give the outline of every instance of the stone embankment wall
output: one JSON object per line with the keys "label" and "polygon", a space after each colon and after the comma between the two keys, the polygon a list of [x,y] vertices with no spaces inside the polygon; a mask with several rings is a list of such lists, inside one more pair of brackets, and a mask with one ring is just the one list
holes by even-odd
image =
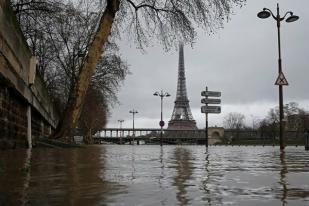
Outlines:
{"label": "stone embankment wall", "polygon": [[35,59],[32,55],[28,47],[24,37],[16,20],[15,15],[9,5],[9,0],[0,0],[0,148],[30,147],[35,144],[36,140],[41,137],[47,137],[56,127],[59,118],[54,106],[48,94],[41,77],[36,72],[36,66]]}

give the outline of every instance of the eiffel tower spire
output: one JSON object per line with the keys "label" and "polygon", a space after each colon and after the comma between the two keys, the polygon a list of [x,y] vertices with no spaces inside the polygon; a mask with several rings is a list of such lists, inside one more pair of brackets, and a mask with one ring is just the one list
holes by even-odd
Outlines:
{"label": "eiffel tower spire", "polygon": [[183,45],[181,42],[179,45],[179,59],[178,74],[177,91],[175,103],[174,108],[171,119],[168,124],[168,129],[197,129],[195,120],[194,120],[190,109],[189,102],[187,95],[186,84],[185,72],[184,61],[184,54]]}

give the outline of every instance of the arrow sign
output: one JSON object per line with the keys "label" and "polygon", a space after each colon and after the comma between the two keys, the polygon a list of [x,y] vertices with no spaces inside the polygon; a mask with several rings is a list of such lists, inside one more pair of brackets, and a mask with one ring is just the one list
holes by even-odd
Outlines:
{"label": "arrow sign", "polygon": [[284,72],[280,72],[278,77],[275,83],[275,85],[286,85],[287,87],[288,83],[288,82],[283,73]]}
{"label": "arrow sign", "polygon": [[221,99],[213,99],[203,98],[202,100],[201,98],[201,103],[204,104],[220,104],[221,103]]}
{"label": "arrow sign", "polygon": [[201,109],[201,113],[221,113],[221,107],[219,106],[202,106]]}
{"label": "arrow sign", "polygon": [[221,97],[221,92],[213,91],[202,91],[201,94],[201,96],[206,96],[217,97]]}

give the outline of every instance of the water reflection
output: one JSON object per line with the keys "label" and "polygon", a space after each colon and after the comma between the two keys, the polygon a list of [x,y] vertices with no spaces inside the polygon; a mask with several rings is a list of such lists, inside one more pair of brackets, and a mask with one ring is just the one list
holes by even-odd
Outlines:
{"label": "water reflection", "polygon": [[[279,184],[282,188],[278,190],[281,191],[281,197],[276,197],[280,199],[281,199],[282,205],[290,205],[288,204],[290,200],[298,200],[303,199],[308,201],[309,199],[309,188],[303,188],[309,186],[306,184],[306,180],[308,183],[308,179],[307,179],[301,175],[296,175],[299,174],[307,174],[308,171],[305,166],[305,162],[296,160],[300,158],[297,153],[288,153],[288,157],[285,152],[281,152],[280,155],[280,168],[281,166],[280,173]],[[305,185],[298,184],[295,188],[295,183],[293,182],[301,182]],[[293,178],[288,178],[289,174],[289,172],[291,172],[293,176]],[[276,193],[279,195],[280,193]]]}
{"label": "water reflection", "polygon": [[191,179],[192,171],[192,164],[191,159],[192,159],[190,151],[188,149],[180,147],[176,147],[174,151],[176,175],[174,178],[174,183],[173,185],[177,187],[177,190],[176,197],[180,205],[186,205],[188,204],[190,199],[189,198],[187,194],[188,184],[187,186],[187,181]]}
{"label": "water reflection", "polygon": [[0,151],[0,205],[37,205],[41,206],[50,205],[122,205],[126,206],[141,205],[235,205],[239,206],[256,205],[262,206],[269,205],[286,205],[290,206],[303,205],[309,205],[309,153],[297,148],[287,148],[285,153],[280,153],[277,148],[269,147],[211,147],[205,154],[205,147],[193,146],[166,146],[162,147],[146,145],[133,146],[125,145],[102,145],[79,149],[33,149],[32,153],[27,150],[20,150]]}
{"label": "water reflection", "polygon": [[[164,151],[164,147],[160,147],[159,160],[160,164],[159,168],[160,166],[160,174],[158,179],[158,183],[160,191],[164,191],[166,189],[164,185],[165,181],[164,183],[164,178],[166,177],[165,170]],[[167,200],[166,198],[162,198],[162,200],[160,200],[160,205],[163,206],[168,205]]]}
{"label": "water reflection", "polygon": [[282,151],[280,153],[280,160],[281,166],[280,175],[280,179],[279,183],[282,187],[282,195],[281,202],[282,200],[282,205],[286,205],[287,191],[288,191],[287,186],[286,174],[288,173],[287,167],[285,159],[285,153],[286,152]]}
{"label": "water reflection", "polygon": [[210,178],[209,165],[210,164],[209,157],[209,153],[207,149],[206,153],[205,162],[205,169],[206,175],[205,173],[205,178],[202,182],[203,190],[205,191],[206,197],[205,195],[204,200],[206,200],[209,206],[211,205],[211,195],[209,186],[210,182]]}
{"label": "water reflection", "polygon": [[136,179],[135,175],[136,171],[135,164],[135,146],[132,146],[131,149],[131,169],[132,167],[131,172],[131,182],[132,182]]}
{"label": "water reflection", "polygon": [[104,147],[90,147],[92,148],[81,149],[59,150],[38,150],[33,154],[33,158],[36,159],[36,164],[32,165],[31,192],[29,196],[30,205],[96,205],[101,204],[107,201],[107,196],[117,190],[117,186],[104,180],[105,164],[105,151]]}
{"label": "water reflection", "polygon": [[204,165],[202,173],[202,182],[201,189],[204,195],[203,195],[202,199],[203,205],[209,205],[207,206],[216,205],[223,205],[222,198],[223,200],[223,191],[227,191],[229,189],[225,186],[224,171],[223,167],[227,167],[226,163],[222,163],[222,161],[221,156],[223,159],[224,155],[225,154],[218,155],[212,151],[206,150],[206,152],[203,161],[203,165]]}
{"label": "water reflection", "polygon": [[158,180],[159,185],[160,189],[163,189],[162,182],[162,181],[165,176],[164,168],[165,168],[164,162],[163,158],[164,160],[164,154],[163,147],[160,147],[160,153],[159,157],[160,165],[160,174]]}
{"label": "water reflection", "polygon": [[26,150],[25,161],[23,169],[23,173],[25,177],[24,180],[23,189],[22,193],[21,202],[23,206],[26,205],[27,201],[27,198],[28,190],[31,178],[31,164],[32,148],[30,148]]}
{"label": "water reflection", "polygon": [[27,202],[27,195],[30,179],[30,174],[31,150],[9,150],[7,151],[0,151],[0,205],[25,205]]}

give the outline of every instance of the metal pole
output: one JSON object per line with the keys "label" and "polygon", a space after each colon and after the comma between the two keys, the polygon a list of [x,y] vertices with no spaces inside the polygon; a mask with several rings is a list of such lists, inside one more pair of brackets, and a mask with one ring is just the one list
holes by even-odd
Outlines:
{"label": "metal pole", "polygon": [[31,107],[29,104],[27,107],[27,144],[28,144],[27,146],[30,150],[32,147],[32,131],[31,118],[32,120],[31,111]]}
{"label": "metal pole", "polygon": [[[208,114],[206,111],[205,116],[205,145],[207,149],[208,147]],[[207,86],[205,91],[207,92],[208,91],[208,87]],[[208,97],[209,96],[205,96],[206,100]],[[206,108],[208,106],[207,102],[206,104]]]}
{"label": "metal pole", "polygon": [[306,132],[305,135],[305,150],[309,150],[309,132]]}
{"label": "metal pole", "polygon": [[135,131],[134,124],[134,120],[135,112],[134,109],[132,115],[133,113],[133,130],[132,133],[133,131],[132,137],[133,135],[133,145],[134,143]]}
{"label": "metal pole", "polygon": [[138,111],[137,111],[133,109],[134,110],[130,110],[129,113],[132,113],[133,117],[133,128],[132,133],[133,133],[132,135],[133,145],[134,143],[135,132],[134,125],[134,118],[136,113],[138,113]]}
{"label": "metal pole", "polygon": [[[279,136],[280,146],[280,150],[284,150],[285,146],[284,144],[283,131],[283,120],[284,116],[283,107],[283,86],[281,85],[279,85]],[[278,74],[280,75],[282,72],[282,68],[281,51],[280,32],[280,22],[281,20],[279,12],[279,4],[277,4],[277,16],[276,16],[278,36],[278,56],[279,54],[278,63]]]}
{"label": "metal pole", "polygon": [[[161,123],[163,120],[163,93],[161,90]],[[160,125],[161,126],[160,141],[160,146],[162,146],[163,142],[163,127],[164,126]]]}
{"label": "metal pole", "polygon": [[205,113],[206,121],[205,134],[206,144],[206,148],[208,148],[208,113]]}
{"label": "metal pole", "polygon": [[157,96],[158,96],[162,99],[160,99],[161,101],[161,105],[160,109],[161,107],[160,122],[159,121],[160,129],[160,146],[164,145],[163,144],[163,129],[164,125],[163,116],[163,99],[164,97],[168,97],[171,95],[169,94],[168,93],[163,91],[162,89],[160,92],[156,92],[152,95]]}
{"label": "metal pole", "polygon": [[122,138],[124,135],[123,134],[122,127],[122,123],[125,121],[123,120],[118,120],[118,121],[120,124],[120,132],[119,130],[120,134],[119,143],[122,144]]}

